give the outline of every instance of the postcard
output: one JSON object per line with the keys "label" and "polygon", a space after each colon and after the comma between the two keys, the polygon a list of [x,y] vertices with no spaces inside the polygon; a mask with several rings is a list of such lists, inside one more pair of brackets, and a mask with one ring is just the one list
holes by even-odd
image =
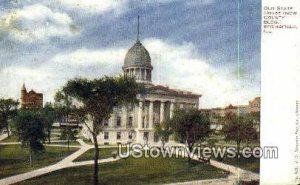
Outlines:
{"label": "postcard", "polygon": [[0,184],[66,184],[155,184],[198,185],[217,184],[224,185],[285,184],[300,184],[299,173],[300,160],[299,137],[300,67],[299,62],[300,50],[299,15],[300,3],[295,0],[235,0],[229,1],[211,0],[71,0],[5,0],[0,3]]}

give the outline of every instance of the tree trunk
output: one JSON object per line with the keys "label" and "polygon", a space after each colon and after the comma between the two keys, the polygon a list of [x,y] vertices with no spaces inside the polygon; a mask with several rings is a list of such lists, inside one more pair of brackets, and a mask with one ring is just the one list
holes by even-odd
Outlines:
{"label": "tree trunk", "polygon": [[191,163],[191,159],[190,154],[191,156],[191,152],[193,149],[193,145],[188,145],[189,150],[188,157],[188,163],[190,164]]}
{"label": "tree trunk", "polygon": [[67,139],[68,137],[68,143],[67,141],[68,146],[68,150],[69,152],[70,139],[70,126],[68,122],[69,127],[68,125],[68,134],[66,135],[68,135]]}
{"label": "tree trunk", "polygon": [[98,165],[99,151],[97,137],[94,133],[93,135],[94,143],[95,150],[94,161],[94,178],[93,176],[94,180],[93,178],[94,182],[94,185],[98,185],[98,170],[99,172]]}
{"label": "tree trunk", "polygon": [[8,136],[9,138],[10,135],[9,130],[9,126],[7,120],[6,122],[6,128]]}
{"label": "tree trunk", "polygon": [[32,151],[30,147],[29,151],[30,149],[29,153],[29,157],[30,167],[33,167],[32,160]]}
{"label": "tree trunk", "polygon": [[51,129],[48,129],[48,144],[50,144],[51,143],[50,139],[51,135]]}

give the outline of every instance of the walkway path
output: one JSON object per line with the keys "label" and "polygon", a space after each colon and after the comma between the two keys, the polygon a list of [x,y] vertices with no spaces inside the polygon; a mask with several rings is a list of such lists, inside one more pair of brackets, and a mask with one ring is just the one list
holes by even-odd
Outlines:
{"label": "walkway path", "polygon": [[[77,158],[86,152],[90,149],[95,147],[92,145],[86,144],[82,139],[78,139],[80,146],[73,145],[69,147],[76,147],[80,149],[72,154],[65,158],[61,161],[53,165],[52,165],[25,173],[5,178],[0,180],[0,185],[4,185],[12,184],[42,175],[55,171],[65,168],[86,165],[90,165],[95,162],[92,160],[88,161],[72,162]],[[227,178],[214,179],[194,181],[187,182],[173,183],[167,185],[212,185],[216,184],[225,185],[231,185],[236,183],[240,179],[245,180],[243,181],[259,180],[259,174],[254,173],[246,170],[241,169],[237,167],[223,163],[214,160],[210,160],[210,165],[222,169],[231,173]],[[116,161],[121,158],[108,158],[104,159],[98,160],[98,163],[103,163]],[[52,146],[67,147],[66,145],[52,144],[47,145]],[[98,148],[114,148],[117,146],[101,146]],[[18,144],[18,142],[8,142],[6,143],[1,143],[2,144]],[[0,137],[0,141],[6,138],[5,136],[1,135]],[[197,156],[193,156],[191,159],[198,160]]]}
{"label": "walkway path", "polygon": [[8,134],[1,134],[0,137],[0,141],[1,141],[7,138],[8,136]]}
{"label": "walkway path", "polygon": [[[259,174],[246,170],[231,165],[216,161],[217,160],[210,159],[210,165],[223,170],[230,172],[230,173],[234,175],[230,177],[235,177],[236,180],[251,181],[258,181],[260,177]],[[197,156],[198,155],[195,155],[191,157],[191,158],[197,161],[199,160]],[[187,158],[187,154],[180,152],[181,154],[186,156]],[[175,151],[178,153],[178,150]]]}
{"label": "walkway path", "polygon": [[[84,165],[93,164],[93,163],[92,159],[91,161],[73,162],[73,160],[74,160],[87,151],[92,148],[94,147],[85,143],[80,139],[77,141],[81,144],[81,148],[80,146],[76,146],[76,147],[80,147],[80,149],[72,154],[65,158],[61,161],[53,165],[52,165],[42,168],[28,172],[22,174],[16,175],[2,179],[0,181],[0,185],[7,185],[12,184],[26,180],[32,178],[49,173],[55,171],[65,168]],[[107,158],[109,159],[104,159],[98,160],[98,163],[103,163],[115,161],[119,160],[121,158]],[[54,145],[57,146],[66,146],[64,145]]]}
{"label": "walkway path", "polygon": [[231,175],[227,178],[211,179],[203,180],[199,180],[184,182],[173,183],[165,184],[166,185],[235,185],[237,183],[236,178],[236,177]]}

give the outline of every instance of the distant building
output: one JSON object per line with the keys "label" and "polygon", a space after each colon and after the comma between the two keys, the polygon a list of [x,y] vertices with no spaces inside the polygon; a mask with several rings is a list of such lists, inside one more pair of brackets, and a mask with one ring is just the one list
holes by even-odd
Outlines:
{"label": "distant building", "polygon": [[[241,116],[245,115],[249,113],[255,113],[260,112],[260,97],[255,97],[251,102],[250,100],[248,105],[233,105],[231,104],[224,108],[216,107],[218,108],[204,109],[199,110],[209,117],[211,125],[211,129],[219,130],[222,128],[223,122],[225,115],[230,113],[235,114],[237,114]],[[258,119],[255,123],[259,125],[259,120]]]}
{"label": "distant building", "polygon": [[260,102],[260,97],[256,97],[254,100],[250,101],[249,102],[249,110],[250,114],[252,112],[260,112],[260,104],[261,100]]}
{"label": "distant building", "polygon": [[25,86],[25,84],[23,84],[21,91],[21,96],[20,100],[21,104],[21,108],[29,109],[32,108],[39,108],[43,107],[43,95],[42,93],[38,93],[33,90],[30,90],[28,93]]}

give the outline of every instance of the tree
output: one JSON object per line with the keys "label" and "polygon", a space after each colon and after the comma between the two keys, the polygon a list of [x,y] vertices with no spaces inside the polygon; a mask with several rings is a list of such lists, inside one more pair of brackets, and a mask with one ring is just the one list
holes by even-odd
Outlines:
{"label": "tree", "polygon": [[165,147],[165,143],[168,142],[169,138],[169,137],[173,132],[173,130],[171,128],[171,124],[170,120],[166,120],[162,122],[163,123],[157,124],[155,126],[155,134],[159,139],[162,143],[162,149],[166,148]]}
{"label": "tree", "polygon": [[42,120],[39,113],[34,111],[35,110],[22,110],[17,114],[13,121],[13,125],[17,136],[18,136],[18,140],[21,141],[21,146],[29,149],[29,152],[30,166],[32,166],[32,153],[35,153],[44,149],[43,142],[45,139],[45,135],[43,131],[44,127],[43,126]]}
{"label": "tree", "polygon": [[0,100],[0,125],[3,125],[0,127],[6,128],[8,136],[9,138],[9,119],[10,119],[17,113],[18,101],[16,101],[10,98],[6,99],[2,98]]}
{"label": "tree", "polygon": [[[66,128],[62,131],[65,132],[69,132],[67,133],[66,134],[67,143],[68,147],[68,150],[69,152],[70,138],[71,132],[69,122],[69,118],[72,112],[74,112],[76,109],[74,105],[72,105],[72,97],[71,97],[67,94],[61,91],[58,91],[55,95],[54,100],[55,98],[55,107],[57,111],[57,117],[61,120],[65,120],[68,124],[68,128]],[[61,134],[63,134],[62,132]]]}
{"label": "tree", "polygon": [[69,140],[74,141],[76,140],[76,136],[78,132],[76,129],[69,128],[71,127],[69,126],[65,126],[65,128],[64,126],[60,136],[60,139],[64,140],[68,139],[66,140],[71,141]]}
{"label": "tree", "polygon": [[241,142],[245,141],[245,142],[258,139],[259,135],[254,126],[252,122],[244,116],[239,116],[235,114],[231,113],[225,115],[225,123],[222,129],[222,133],[224,134],[226,142],[227,141],[235,141],[237,146],[237,151],[239,154],[240,150],[240,146]]}
{"label": "tree", "polygon": [[47,102],[44,107],[40,111],[42,121],[45,127],[47,133],[48,143],[50,144],[51,140],[50,142],[51,136],[52,126],[54,122],[57,118],[58,117],[58,113],[56,109],[55,109],[51,103]]}
{"label": "tree", "polygon": [[97,138],[98,134],[102,131],[102,125],[103,121],[108,119],[113,111],[113,107],[126,103],[130,102],[132,103],[136,102],[137,95],[141,90],[141,86],[136,83],[134,79],[126,76],[121,77],[105,77],[97,79],[92,80],[84,79],[76,79],[68,81],[66,85],[64,86],[62,91],[67,95],[73,99],[73,103],[76,100],[80,111],[76,112],[80,114],[79,117],[88,129],[92,136],[94,144],[95,151],[94,160],[94,185],[98,184],[98,172],[99,170],[98,165],[99,151]]}
{"label": "tree", "polygon": [[[191,109],[178,109],[174,111],[174,115],[172,119],[171,118],[172,128],[173,129],[175,134],[175,138],[180,141],[186,143],[189,150],[192,151],[193,147],[195,143],[201,143],[209,136],[210,132],[210,124],[209,120],[205,114],[200,112],[199,110],[193,108]],[[190,160],[190,155],[188,155],[188,161],[190,164],[191,158]]]}

